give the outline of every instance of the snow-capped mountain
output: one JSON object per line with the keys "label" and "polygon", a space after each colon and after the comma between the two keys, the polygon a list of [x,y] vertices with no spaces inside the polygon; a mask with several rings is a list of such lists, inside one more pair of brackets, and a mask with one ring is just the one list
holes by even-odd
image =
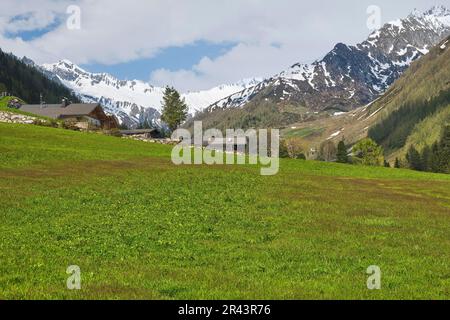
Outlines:
{"label": "snow-capped mountain", "polygon": [[325,111],[339,112],[348,111],[371,102],[387,89],[408,67],[415,60],[427,53],[429,49],[435,45],[446,36],[450,34],[450,10],[440,6],[422,13],[415,11],[404,19],[392,21],[370,35],[367,40],[355,46],[351,46],[340,43],[321,60],[310,64],[295,64],[286,70],[249,88],[218,101],[205,110],[206,112],[241,107],[252,101],[270,101],[280,105],[291,105],[305,107],[309,113]]}
{"label": "snow-capped mountain", "polygon": [[[120,80],[109,74],[103,73],[91,73],[85,70],[66,59],[54,64],[46,64],[41,67],[42,71],[52,78],[56,79],[79,95],[81,100],[85,102],[100,102],[108,112],[117,116],[121,122],[130,127],[135,127],[146,122],[152,125],[161,126],[160,119],[161,103],[163,95],[165,89],[161,87],[155,87],[148,83],[138,80],[128,81]],[[216,101],[246,88],[251,87],[258,83],[262,79],[248,79],[229,85],[223,85],[204,91],[188,92],[181,95],[186,101],[192,115],[202,110]]]}

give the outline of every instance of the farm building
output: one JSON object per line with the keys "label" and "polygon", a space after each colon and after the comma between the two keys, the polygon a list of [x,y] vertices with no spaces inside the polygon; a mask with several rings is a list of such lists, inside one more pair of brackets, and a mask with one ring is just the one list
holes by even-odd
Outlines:
{"label": "farm building", "polygon": [[119,122],[114,116],[110,116],[106,114],[100,104],[96,103],[92,104],[75,104],[67,103],[64,99],[61,104],[22,105],[19,110],[37,115],[72,123],[77,128],[86,130],[91,129],[100,129],[98,128],[109,130],[118,128]]}

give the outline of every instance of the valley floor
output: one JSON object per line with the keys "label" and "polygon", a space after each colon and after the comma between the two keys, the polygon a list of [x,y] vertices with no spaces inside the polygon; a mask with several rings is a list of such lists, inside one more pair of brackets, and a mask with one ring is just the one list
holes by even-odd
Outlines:
{"label": "valley floor", "polygon": [[[334,299],[430,299],[450,299],[450,176],[393,169],[359,167],[313,162],[282,160],[279,175],[260,177],[258,168],[250,166],[174,166],[170,160],[170,147],[89,134],[25,125],[0,124],[0,299]],[[71,264],[81,267],[82,290],[69,291],[66,287],[66,270]],[[368,291],[366,269],[373,264],[382,269],[382,290]]]}

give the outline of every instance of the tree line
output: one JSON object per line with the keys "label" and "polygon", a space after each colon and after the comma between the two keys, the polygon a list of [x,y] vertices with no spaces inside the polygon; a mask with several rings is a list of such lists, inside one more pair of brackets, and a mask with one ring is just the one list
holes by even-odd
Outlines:
{"label": "tree line", "polygon": [[[430,146],[426,146],[419,152],[414,146],[410,146],[407,153],[406,158],[407,163],[410,169],[420,171],[440,173],[450,173],[450,126],[446,126],[439,141]],[[400,162],[397,158],[396,163]]]}
{"label": "tree line", "polygon": [[[319,161],[332,162],[373,166],[387,166],[383,154],[385,150],[369,137],[360,141],[350,148],[346,144],[344,140],[341,141],[336,145],[333,141],[329,140],[322,142],[318,150],[309,155],[309,157]],[[305,150],[306,145],[301,138],[291,138],[280,141],[280,157],[285,158],[306,159],[307,157]]]}
{"label": "tree line", "polygon": [[[391,167],[390,163],[385,160],[383,147],[370,138],[367,138],[360,141],[351,147],[347,146],[343,139],[337,145],[331,140],[326,141],[321,144],[316,154],[310,154],[308,158],[321,161],[342,163],[358,165]],[[394,168],[406,168],[419,171],[450,174],[450,124],[444,128],[440,139],[430,146],[427,146],[419,152],[413,145],[409,148],[404,159],[395,158]],[[307,158],[305,151],[306,143],[300,138],[283,139],[280,145],[280,157],[284,158],[305,159]]]}
{"label": "tree line", "polygon": [[418,101],[402,105],[399,109],[391,113],[384,119],[369,130],[368,136],[377,143],[383,145],[386,149],[391,150],[399,149],[405,146],[408,136],[410,136],[413,131],[415,126],[424,119],[450,104],[450,89],[441,91],[439,95],[429,100],[423,101]]}
{"label": "tree line", "polygon": [[73,92],[61,84],[48,78],[37,69],[24,63],[16,57],[11,54],[5,53],[0,50],[0,92],[8,92],[20,98],[30,104],[39,104],[41,99],[40,97],[41,93],[46,103],[60,103],[62,98],[65,97],[74,102],[79,102],[78,98],[73,93]]}

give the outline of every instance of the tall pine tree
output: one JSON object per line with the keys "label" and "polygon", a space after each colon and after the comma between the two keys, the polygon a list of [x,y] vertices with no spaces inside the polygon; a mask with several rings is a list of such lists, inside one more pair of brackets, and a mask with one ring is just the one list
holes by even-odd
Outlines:
{"label": "tall pine tree", "polygon": [[409,164],[409,167],[414,170],[422,171],[423,170],[422,161],[420,154],[414,147],[415,146],[410,146],[410,147],[407,153],[406,158]]}
{"label": "tall pine tree", "polygon": [[400,162],[399,158],[395,158],[395,161],[394,168],[401,168]]}
{"label": "tall pine tree", "polygon": [[340,163],[348,163],[348,157],[347,148],[344,141],[340,141],[338,145],[337,154],[337,162]]}
{"label": "tall pine tree", "polygon": [[421,153],[422,169],[424,171],[431,171],[432,153],[432,151],[430,147],[429,146],[425,146]]}
{"label": "tall pine tree", "polygon": [[184,99],[181,99],[179,92],[172,87],[166,87],[163,99],[162,114],[161,118],[167,125],[172,132],[174,131],[186,120],[188,112],[188,107]]}
{"label": "tall pine tree", "polygon": [[437,145],[437,153],[435,157],[436,163],[435,165],[438,173],[450,173],[450,126],[446,126],[444,129],[441,139]]}

